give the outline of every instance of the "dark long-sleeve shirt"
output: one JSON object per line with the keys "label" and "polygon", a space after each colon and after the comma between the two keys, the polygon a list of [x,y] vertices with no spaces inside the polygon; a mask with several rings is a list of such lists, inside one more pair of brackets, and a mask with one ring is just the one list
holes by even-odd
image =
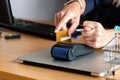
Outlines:
{"label": "dark long-sleeve shirt", "polygon": [[112,28],[116,25],[119,25],[120,27],[120,7],[117,8],[116,6],[112,4],[112,0],[86,0],[86,8],[84,14],[83,14],[85,18],[84,17],[83,21],[86,20],[92,20],[100,22],[105,28]]}

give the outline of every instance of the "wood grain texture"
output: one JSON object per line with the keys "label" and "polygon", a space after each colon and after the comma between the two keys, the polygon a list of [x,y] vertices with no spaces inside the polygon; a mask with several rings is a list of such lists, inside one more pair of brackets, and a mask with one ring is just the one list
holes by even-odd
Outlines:
{"label": "wood grain texture", "polygon": [[19,33],[17,32],[8,30],[4,30],[0,38],[0,80],[105,80],[105,78],[103,77],[95,77],[82,74],[75,73],[63,71],[53,69],[42,67],[35,66],[23,64],[16,62],[17,57],[23,56],[24,55],[29,54],[36,51],[51,47],[53,45],[57,42],[50,40],[42,38],[29,35],[21,33],[21,38],[15,39],[5,39],[4,36],[5,34],[14,33]]}

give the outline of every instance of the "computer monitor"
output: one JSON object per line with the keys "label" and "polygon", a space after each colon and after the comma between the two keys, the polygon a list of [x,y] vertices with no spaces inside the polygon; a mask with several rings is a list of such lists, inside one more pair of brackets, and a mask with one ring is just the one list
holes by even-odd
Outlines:
{"label": "computer monitor", "polygon": [[0,24],[8,25],[13,23],[13,17],[10,4],[9,0],[0,0]]}

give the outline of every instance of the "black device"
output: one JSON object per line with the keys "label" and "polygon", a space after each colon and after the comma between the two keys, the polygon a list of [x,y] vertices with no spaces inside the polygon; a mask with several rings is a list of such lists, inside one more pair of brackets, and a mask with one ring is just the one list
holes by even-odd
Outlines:
{"label": "black device", "polygon": [[22,36],[19,34],[7,34],[6,36],[5,34],[5,39],[11,39],[16,38],[20,38]]}
{"label": "black device", "polygon": [[85,44],[75,43],[71,42],[73,43],[69,42],[59,42],[55,44],[51,49],[51,56],[56,59],[66,60],[70,61],[73,60],[79,56],[82,56],[86,54],[89,54],[94,52],[94,49],[93,48],[86,45]]}
{"label": "black device", "polygon": [[0,24],[13,24],[13,18],[11,9],[9,0],[0,0]]}

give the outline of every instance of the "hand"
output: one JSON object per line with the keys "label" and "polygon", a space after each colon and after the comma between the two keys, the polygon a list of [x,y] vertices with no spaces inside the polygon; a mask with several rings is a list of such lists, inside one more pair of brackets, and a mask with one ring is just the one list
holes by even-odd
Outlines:
{"label": "hand", "polygon": [[55,15],[54,22],[56,27],[55,32],[57,32],[62,29],[67,29],[66,25],[68,22],[72,25],[71,26],[68,31],[68,35],[72,34],[75,30],[76,28],[79,24],[80,17],[81,13],[80,10],[80,6],[78,2],[75,2],[71,3],[63,8],[63,10],[62,10],[56,14]]}
{"label": "hand", "polygon": [[110,29],[112,30],[107,30],[103,28],[105,27],[101,26],[103,25],[98,22],[92,21],[85,21],[83,24],[84,28],[84,32],[83,30],[82,34],[85,41],[85,45],[86,43],[87,45],[92,47],[95,48],[99,48],[103,47],[113,38],[114,34],[114,30]]}

